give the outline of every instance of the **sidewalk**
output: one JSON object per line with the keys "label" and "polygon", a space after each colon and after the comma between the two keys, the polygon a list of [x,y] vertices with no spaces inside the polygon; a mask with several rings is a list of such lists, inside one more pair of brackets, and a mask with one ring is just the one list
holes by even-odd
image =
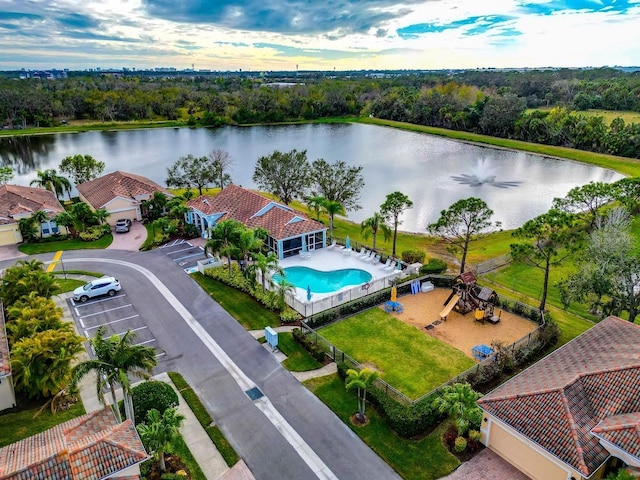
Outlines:
{"label": "sidewalk", "polygon": [[[208,480],[254,480],[253,476],[242,460],[231,469],[230,469],[207,434],[166,373],[162,373],[152,378],[156,380],[165,382],[172,386],[178,395],[179,403],[177,411],[186,417],[180,430],[188,447]],[[90,373],[83,378],[79,385],[80,394],[86,413],[104,408],[97,396],[96,387],[96,377],[94,373]],[[66,299],[71,297],[71,292],[54,297],[55,303],[63,309],[63,319],[73,323],[73,319],[69,310]],[[89,360],[89,355],[85,351],[78,356],[80,361]],[[118,388],[116,395],[117,400],[122,400],[122,391]],[[109,394],[104,397],[107,404],[111,404],[111,398]]]}

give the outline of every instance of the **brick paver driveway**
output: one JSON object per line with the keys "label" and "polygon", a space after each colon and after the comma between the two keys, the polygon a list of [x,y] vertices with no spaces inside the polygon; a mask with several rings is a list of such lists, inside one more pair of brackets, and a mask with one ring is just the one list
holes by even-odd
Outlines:
{"label": "brick paver driveway", "polygon": [[440,480],[526,480],[531,478],[525,475],[489,449],[485,448],[473,458],[469,461],[462,464],[459,468],[449,475]]}

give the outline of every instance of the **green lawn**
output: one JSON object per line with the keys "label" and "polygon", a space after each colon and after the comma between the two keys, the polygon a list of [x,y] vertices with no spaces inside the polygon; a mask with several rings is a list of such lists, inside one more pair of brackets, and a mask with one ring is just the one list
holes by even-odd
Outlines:
{"label": "green lawn", "polygon": [[25,399],[17,399],[19,405],[26,405],[26,408],[18,407],[0,412],[0,447],[2,447],[36,434],[40,433],[66,421],[70,420],[86,413],[82,404],[80,401],[68,410],[62,411],[54,415],[51,412],[50,408],[46,408],[37,416],[35,416],[40,409],[42,405]]}
{"label": "green lawn", "polygon": [[292,334],[287,332],[278,333],[278,349],[288,357],[283,363],[283,365],[287,370],[299,372],[313,370],[317,369],[323,366],[313,358],[309,354],[299,343],[295,341]]}
{"label": "green lawn", "polygon": [[262,330],[267,326],[275,327],[280,325],[279,315],[266,309],[251,296],[206,276],[199,273],[194,273],[191,276],[204,290],[245,328],[248,330]]}
{"label": "green lawn", "polygon": [[73,239],[49,242],[25,244],[18,245],[18,250],[23,253],[30,255],[53,252],[70,250],[91,249],[103,249],[109,246],[112,242],[113,238],[111,234],[108,234],[93,242],[86,242],[79,239]]}
{"label": "green lawn", "polygon": [[410,398],[417,398],[429,392],[458,374],[475,365],[474,361],[459,351],[421,332],[414,327],[407,325],[380,309],[374,308],[319,330],[319,334],[362,364],[376,368],[379,372],[381,378]]}
{"label": "green lawn", "polygon": [[445,422],[430,434],[418,440],[410,440],[399,437],[389,428],[381,417],[371,406],[367,407],[366,413],[370,422],[367,426],[355,427],[350,421],[350,416],[357,411],[357,398],[354,392],[347,392],[343,382],[337,374],[326,376],[309,380],[303,383],[317,396],[348,426],[403,478],[409,480],[433,480],[449,474],[459,465],[459,461],[447,450],[442,441],[442,436],[446,428]]}

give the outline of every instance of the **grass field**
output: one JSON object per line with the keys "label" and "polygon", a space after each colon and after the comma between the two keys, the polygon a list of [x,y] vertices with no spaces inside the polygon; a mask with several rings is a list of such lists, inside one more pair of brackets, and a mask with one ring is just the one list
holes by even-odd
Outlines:
{"label": "grass field", "polygon": [[367,407],[366,414],[370,422],[365,426],[355,427],[350,420],[350,416],[357,411],[357,398],[353,391],[347,392],[343,382],[337,375],[333,374],[303,382],[307,387],[317,396],[351,429],[403,478],[409,480],[417,479],[426,480],[434,480],[444,476],[452,471],[459,465],[459,461],[446,449],[442,441],[442,437],[447,427],[447,421],[443,423],[428,435],[422,438],[413,440],[401,438],[387,426],[385,422],[373,408]]}
{"label": "grass field", "polygon": [[373,308],[342,321],[321,329],[318,333],[362,364],[379,372],[380,377],[407,396],[414,399],[429,392],[463,371],[475,365],[474,361],[456,349],[437,340],[400,321],[378,308]]}
{"label": "grass field", "polygon": [[[603,117],[606,124],[609,125],[615,118],[622,118],[626,124],[635,123],[640,123],[640,112],[628,111],[615,111],[596,109],[590,109],[585,111],[578,111],[579,114],[590,116],[599,116]],[[540,111],[547,111],[552,108],[540,108],[538,109],[527,109],[527,114],[537,110]]]}

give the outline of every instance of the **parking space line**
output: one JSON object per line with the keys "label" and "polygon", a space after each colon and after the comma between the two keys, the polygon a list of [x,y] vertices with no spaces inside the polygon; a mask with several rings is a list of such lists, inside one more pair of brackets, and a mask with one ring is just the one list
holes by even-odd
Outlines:
{"label": "parking space line", "polygon": [[155,338],[153,339],[142,342],[134,344],[135,346],[139,346],[142,345],[156,341]]}
{"label": "parking space line", "polygon": [[188,258],[196,256],[201,256],[204,254],[201,252],[199,252],[194,254],[185,256],[179,258],[173,259],[174,262]]}
{"label": "parking space line", "polygon": [[145,329],[148,329],[148,326],[144,325],[146,326],[139,327],[135,329],[130,329],[125,332],[115,334],[118,336],[123,336],[129,332],[134,332]]}
{"label": "parking space line", "polygon": [[79,316],[79,318],[87,318],[93,316],[98,315],[109,312],[124,308],[130,307],[133,305],[131,304],[127,304],[125,305],[105,310],[98,312],[93,313],[84,315],[83,316]]}
{"label": "parking space line", "polygon": [[117,298],[125,297],[127,295],[125,294],[120,294],[112,297],[110,297],[99,300],[89,302],[81,303],[77,303],[75,300],[71,299],[71,301],[75,308],[83,306],[87,306],[96,304],[101,303],[105,301],[109,301],[114,299]]}
{"label": "parking space line", "polygon": [[178,253],[184,251],[189,250],[193,248],[194,247],[190,246],[188,247],[183,249],[172,251],[167,253],[167,255],[171,255],[175,253]]}
{"label": "parking space line", "polygon": [[166,352],[162,352],[160,353],[155,355],[156,358],[161,357],[166,355]]}
{"label": "parking space line", "polygon": [[[88,330],[99,328],[102,326],[114,324],[122,321],[129,320],[133,318],[139,317],[139,315],[137,314],[132,316],[126,317],[112,321],[104,323],[101,324],[96,326],[90,327],[86,327],[87,331]],[[83,328],[85,328],[84,326],[83,324]],[[81,318],[80,321],[82,321]]]}

